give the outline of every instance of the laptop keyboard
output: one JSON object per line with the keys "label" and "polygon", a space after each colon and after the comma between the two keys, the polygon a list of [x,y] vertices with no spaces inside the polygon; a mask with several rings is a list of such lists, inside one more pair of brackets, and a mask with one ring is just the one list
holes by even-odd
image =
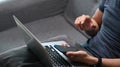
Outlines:
{"label": "laptop keyboard", "polygon": [[56,67],[57,65],[57,67],[59,66],[62,67],[60,66],[65,67],[69,67],[70,65],[66,60],[61,57],[63,56],[59,56],[61,55],[51,46],[46,46],[46,49],[50,57],[52,64],[52,65]]}

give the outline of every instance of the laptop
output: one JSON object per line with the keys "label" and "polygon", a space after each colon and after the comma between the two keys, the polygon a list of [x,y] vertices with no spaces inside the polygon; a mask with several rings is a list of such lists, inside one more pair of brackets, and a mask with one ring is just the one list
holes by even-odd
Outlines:
{"label": "laptop", "polygon": [[67,42],[63,41],[58,41],[48,42],[42,43],[28,30],[20,21],[20,19],[19,21],[15,15],[13,15],[13,17],[15,21],[15,22],[22,33],[24,38],[24,40],[27,46],[31,51],[40,61],[40,63],[41,63],[46,67],[90,67],[86,65],[83,65],[85,64],[70,61],[65,55],[64,53],[63,53],[54,46],[56,45],[60,45]]}

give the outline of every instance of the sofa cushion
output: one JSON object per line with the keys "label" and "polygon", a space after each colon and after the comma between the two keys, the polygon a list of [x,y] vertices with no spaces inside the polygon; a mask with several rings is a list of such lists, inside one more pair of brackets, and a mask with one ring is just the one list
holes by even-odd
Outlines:
{"label": "sofa cushion", "polygon": [[[43,18],[44,18],[58,14],[64,11],[64,9],[67,3],[67,0],[4,0],[6,1],[2,0],[0,2],[0,31],[2,31],[10,28],[14,26],[15,26],[14,21],[13,23],[12,16],[13,14],[17,16],[18,18],[19,16],[21,20],[23,21],[25,22],[23,23],[32,21],[37,20]],[[2,2],[3,1],[5,2]]]}

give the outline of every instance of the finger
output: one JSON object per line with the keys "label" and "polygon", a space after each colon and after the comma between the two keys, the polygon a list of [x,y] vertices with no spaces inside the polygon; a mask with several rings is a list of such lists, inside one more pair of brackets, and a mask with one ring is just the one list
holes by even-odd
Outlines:
{"label": "finger", "polygon": [[66,43],[62,43],[61,46],[65,46],[69,47],[70,45]]}
{"label": "finger", "polygon": [[82,57],[87,55],[88,54],[84,51],[75,51],[77,52],[69,51],[71,52],[67,52],[66,55],[69,57]]}
{"label": "finger", "polygon": [[74,23],[77,28],[80,28],[81,16],[79,17],[77,17],[75,21],[75,23]]}
{"label": "finger", "polygon": [[81,30],[85,30],[85,20],[83,20],[85,19],[81,20],[80,27]]}
{"label": "finger", "polygon": [[84,15],[83,14],[81,20],[80,24],[80,28],[81,30],[85,30],[86,20],[86,16]]}
{"label": "finger", "polygon": [[81,25],[84,24],[84,23],[86,19],[86,15],[82,15],[83,18],[81,20]]}
{"label": "finger", "polygon": [[77,52],[79,51],[73,52],[74,51],[70,51],[66,53],[68,57],[69,55],[71,57],[81,55]]}
{"label": "finger", "polygon": [[84,18],[83,18],[81,23],[83,31],[84,30],[86,30],[90,29],[91,24],[90,26],[91,22],[90,16],[86,15],[85,14]]}
{"label": "finger", "polygon": [[83,15],[79,17],[75,20],[75,25],[76,27],[81,29],[82,30],[86,30],[90,28],[90,21],[91,23],[90,19],[91,20],[89,15]]}
{"label": "finger", "polygon": [[75,20],[75,26],[80,29],[83,30],[83,25],[84,21],[83,18],[84,20],[84,15],[83,15],[79,17]]}

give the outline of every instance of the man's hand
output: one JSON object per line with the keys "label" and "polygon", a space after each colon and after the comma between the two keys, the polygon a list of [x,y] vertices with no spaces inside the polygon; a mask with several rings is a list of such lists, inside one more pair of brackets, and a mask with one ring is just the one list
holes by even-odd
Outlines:
{"label": "man's hand", "polygon": [[67,52],[66,54],[70,60],[78,62],[80,62],[91,65],[96,64],[97,64],[98,60],[97,58],[90,55],[86,52],[84,51],[75,51],[77,52],[69,51],[71,52]]}
{"label": "man's hand", "polygon": [[[97,64],[98,60],[99,59],[90,55],[86,52],[82,50],[79,51],[68,51],[66,54],[66,55],[69,59],[73,61],[85,63],[90,65]],[[66,43],[62,43],[64,44],[61,44],[61,46],[70,46],[70,45]]]}
{"label": "man's hand", "polygon": [[82,29],[80,30],[89,31],[94,31],[98,29],[98,25],[95,20],[90,18],[91,17],[87,15],[83,15],[79,17],[75,20],[75,23],[76,27]]}
{"label": "man's hand", "polygon": [[96,22],[92,19],[91,20],[90,16],[86,15],[83,15],[79,17],[75,20],[75,23],[76,27],[80,28],[81,30],[90,31],[95,30],[98,26]]}

